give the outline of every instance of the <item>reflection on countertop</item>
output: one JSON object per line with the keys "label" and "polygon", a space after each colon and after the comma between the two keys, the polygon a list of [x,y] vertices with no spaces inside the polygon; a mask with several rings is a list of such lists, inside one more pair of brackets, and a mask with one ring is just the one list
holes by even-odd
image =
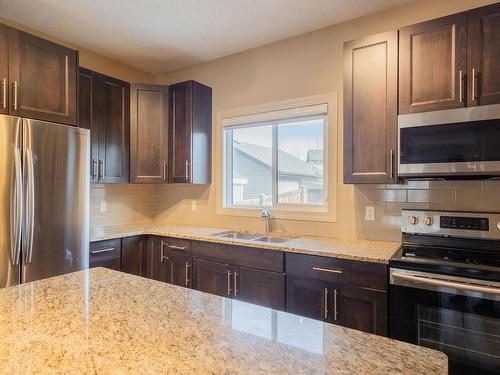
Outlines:
{"label": "reflection on countertop", "polygon": [[0,373],[40,374],[45,373],[133,373],[162,374],[166,373],[201,374],[390,374],[394,373],[415,374],[447,374],[447,357],[440,352],[253,305],[102,268],[96,268],[0,290]]}
{"label": "reflection on countertop", "polygon": [[[155,235],[229,244],[289,252],[323,256],[387,264],[389,260],[397,250],[400,244],[392,242],[361,240],[314,236],[293,236],[289,241],[282,243],[267,243],[243,239],[225,238],[214,235],[229,230],[225,228],[194,226],[168,225],[162,226],[143,224],[124,225],[95,228],[91,229],[91,242],[95,241],[139,235]],[[279,236],[287,236],[280,233]]]}

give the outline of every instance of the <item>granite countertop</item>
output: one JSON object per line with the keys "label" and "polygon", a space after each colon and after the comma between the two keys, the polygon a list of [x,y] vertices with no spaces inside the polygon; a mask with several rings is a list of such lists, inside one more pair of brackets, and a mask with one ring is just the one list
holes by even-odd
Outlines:
{"label": "granite countertop", "polygon": [[447,374],[447,357],[441,352],[269,309],[103,268],[95,268],[0,290],[0,373],[23,374],[69,373],[116,374],[353,374]]}
{"label": "granite countertop", "polygon": [[[389,260],[401,244],[392,242],[345,239],[329,237],[300,236],[291,238],[291,240],[284,243],[269,243],[247,240],[223,238],[213,235],[228,230],[227,228],[170,225],[166,226],[148,225],[138,224],[106,227],[91,231],[91,242],[96,241],[145,234],[166,236],[212,242],[231,244],[297,253],[371,262],[376,263],[388,264]],[[287,236],[287,234],[275,233],[280,236]]]}

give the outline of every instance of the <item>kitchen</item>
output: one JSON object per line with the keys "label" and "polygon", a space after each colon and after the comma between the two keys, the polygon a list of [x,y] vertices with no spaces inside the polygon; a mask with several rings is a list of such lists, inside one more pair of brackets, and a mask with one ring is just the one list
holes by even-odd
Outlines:
{"label": "kitchen", "polygon": [[[177,18],[168,26],[158,15],[174,11],[160,1],[149,9],[77,1],[7,1],[0,3],[0,71],[2,75],[2,149],[13,151],[1,156],[2,174],[2,263],[0,301],[0,369],[12,373],[76,372],[171,373],[448,373],[496,373],[500,372],[497,228],[500,197],[498,141],[498,56],[499,4],[491,1],[364,1],[355,9],[346,2],[288,3],[287,13],[280,11],[281,0],[254,6],[217,1],[176,6]],[[210,13],[221,27],[229,13],[240,17],[232,33],[210,34]],[[197,26],[188,32],[181,23],[195,21],[207,27],[206,41]]]}

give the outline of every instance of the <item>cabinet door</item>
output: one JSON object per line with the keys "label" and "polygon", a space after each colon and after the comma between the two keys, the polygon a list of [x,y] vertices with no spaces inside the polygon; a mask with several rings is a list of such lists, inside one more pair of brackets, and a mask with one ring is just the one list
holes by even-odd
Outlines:
{"label": "cabinet door", "polygon": [[168,89],[166,86],[154,85],[132,85],[131,90],[131,131],[130,136],[131,158],[130,162],[131,178],[131,183],[162,183],[167,182],[168,177],[167,173],[168,143],[168,120],[167,116],[168,100]]}
{"label": "cabinet door", "polygon": [[132,237],[127,237],[122,239],[122,258],[121,271],[140,276],[146,276],[147,274],[146,268],[147,260],[147,240],[142,236],[136,236]]}
{"label": "cabinet door", "polygon": [[192,259],[190,256],[179,253],[167,252],[167,262],[168,266],[167,275],[167,282],[172,284],[190,288],[192,287]]}
{"label": "cabinet door", "polygon": [[468,40],[467,50],[468,56],[468,106],[495,104],[500,103],[500,2],[489,6],[484,7],[468,12],[468,32],[467,36]]}
{"label": "cabinet door", "polygon": [[151,236],[148,241],[146,268],[145,276],[155,280],[167,282],[168,280],[167,272],[168,268],[168,259],[165,254],[164,242],[161,237]]}
{"label": "cabinet door", "polygon": [[445,17],[406,27],[400,30],[399,57],[399,113],[404,114],[464,107],[466,102],[465,93],[466,55],[466,13],[460,13]]}
{"label": "cabinet door", "polygon": [[77,51],[73,50],[15,29],[9,29],[9,78],[13,92],[10,98],[10,113],[19,116],[73,125],[77,123],[77,70],[78,62]]}
{"label": "cabinet door", "polygon": [[99,182],[106,183],[129,183],[129,162],[130,122],[130,87],[128,83],[108,77],[102,76],[100,79],[98,114],[99,130],[99,155],[98,166]]}
{"label": "cabinet door", "polygon": [[346,286],[342,286],[338,291],[337,300],[337,307],[338,317],[340,324],[346,327],[351,328],[370,333],[387,336],[387,293],[383,291]]}
{"label": "cabinet door", "polygon": [[91,243],[89,249],[90,252],[89,257],[89,268],[100,267],[108,268],[119,271],[121,270],[121,239],[114,239],[112,240],[108,240],[96,242]]}
{"label": "cabinet door", "polygon": [[169,131],[169,169],[170,181],[176,183],[189,183],[191,180],[191,154],[192,110],[192,87],[191,80],[170,86],[169,91],[170,110]]}
{"label": "cabinet door", "polygon": [[8,105],[9,101],[8,94],[9,92],[8,87],[9,83],[8,70],[8,28],[5,26],[0,24],[0,113],[7,114],[8,112]]}
{"label": "cabinet door", "polygon": [[344,45],[344,183],[391,183],[397,180],[394,161],[397,144],[397,73],[398,49],[397,32],[393,31],[349,42]]}
{"label": "cabinet door", "polygon": [[91,155],[90,166],[91,182],[98,182],[98,174],[97,170],[98,164],[98,146],[99,142],[98,133],[98,125],[97,112],[95,109],[99,86],[96,74],[86,69],[80,68],[79,71],[79,96],[78,126],[90,130],[91,146]]}
{"label": "cabinet door", "polygon": [[242,267],[237,267],[232,270],[233,274],[233,295],[235,299],[279,310],[285,310],[285,276],[280,273],[266,271]]}
{"label": "cabinet door", "polygon": [[210,261],[201,260],[195,258],[193,261],[193,289],[199,290],[204,292],[226,297],[231,297],[233,290],[232,272],[227,264],[218,263]]}
{"label": "cabinet door", "polygon": [[319,280],[303,278],[292,276],[287,276],[286,287],[286,311],[295,314],[311,318],[330,322],[335,320],[333,308],[333,284],[329,282]]}

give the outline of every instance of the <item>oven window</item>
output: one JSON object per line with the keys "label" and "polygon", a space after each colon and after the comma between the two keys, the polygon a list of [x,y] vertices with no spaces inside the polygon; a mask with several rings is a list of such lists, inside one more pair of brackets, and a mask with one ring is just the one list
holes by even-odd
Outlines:
{"label": "oven window", "polygon": [[[485,371],[476,373],[492,374],[500,372],[500,319],[485,317],[480,315],[440,308],[431,307],[417,304],[417,344],[444,352],[455,362],[455,374],[467,373],[460,370],[462,368],[467,372],[471,365]],[[484,303],[494,302],[483,300]]]}
{"label": "oven window", "polygon": [[400,160],[402,164],[439,163],[492,161],[500,161],[500,120],[495,120],[468,122],[463,123],[403,128],[400,129]]}

